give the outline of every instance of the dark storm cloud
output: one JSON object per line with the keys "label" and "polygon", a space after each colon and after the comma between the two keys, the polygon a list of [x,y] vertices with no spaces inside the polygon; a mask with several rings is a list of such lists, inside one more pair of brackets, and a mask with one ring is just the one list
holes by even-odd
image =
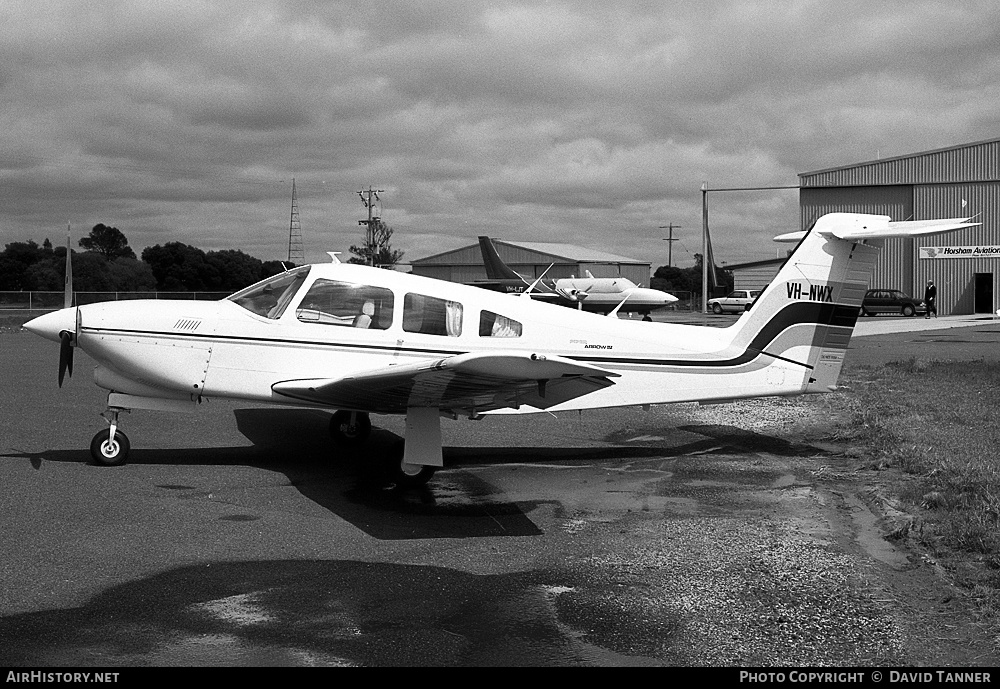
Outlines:
{"label": "dark storm cloud", "polygon": [[[643,258],[664,250],[658,227],[670,222],[684,226],[696,248],[702,182],[715,187],[795,184],[800,172],[985,139],[1000,133],[997,82],[1000,9],[988,2],[832,3],[798,0],[779,2],[474,2],[370,3],[273,0],[220,2],[5,2],[0,12],[0,190],[3,242],[60,234],[68,219],[83,232],[100,221],[120,227],[136,248],[177,239],[209,249],[254,246],[262,258],[282,257],[287,236],[290,181],[296,179],[306,252],[313,261],[359,240],[357,221],[365,212],[355,192],[370,185],[384,189],[382,215],[396,230],[395,243],[411,259],[474,242],[482,232],[512,240],[565,241]],[[772,256],[769,238],[798,224],[794,191],[727,196],[712,202],[717,256]]]}

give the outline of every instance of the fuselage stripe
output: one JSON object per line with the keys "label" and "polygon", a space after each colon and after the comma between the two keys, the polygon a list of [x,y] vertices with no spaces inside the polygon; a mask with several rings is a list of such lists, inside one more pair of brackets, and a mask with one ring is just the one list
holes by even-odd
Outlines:
{"label": "fuselage stripe", "polygon": [[[630,365],[680,367],[737,367],[748,363],[762,355],[810,368],[807,364],[769,353],[765,349],[790,327],[798,325],[812,325],[853,329],[858,313],[858,307],[807,302],[788,305],[765,323],[741,353],[724,359],[689,359],[638,357],[584,356],[567,353],[561,355],[571,360],[614,367]],[[224,335],[201,333],[99,328],[84,326],[81,332],[96,334],[100,333],[123,336],[140,336],[212,341],[247,342],[280,346],[287,345],[340,348],[362,351],[378,351],[440,356],[452,356],[466,353],[470,351],[393,345],[376,345],[355,343]]]}

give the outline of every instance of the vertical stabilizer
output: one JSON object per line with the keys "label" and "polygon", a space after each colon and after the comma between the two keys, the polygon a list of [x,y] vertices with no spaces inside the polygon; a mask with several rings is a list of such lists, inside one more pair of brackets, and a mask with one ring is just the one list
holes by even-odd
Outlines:
{"label": "vertical stabilizer", "polygon": [[494,280],[499,279],[511,279],[524,281],[523,277],[518,274],[503,262],[498,253],[491,239],[487,236],[479,236],[478,238],[484,263],[486,270],[487,277]]}
{"label": "vertical stabilizer", "polygon": [[773,383],[784,387],[799,380],[801,392],[828,392],[835,387],[879,250],[863,242],[868,239],[916,236],[949,231],[977,224],[960,219],[902,222],[891,222],[888,216],[846,213],[833,213],[821,217],[810,231],[777,237],[780,241],[799,240],[799,244],[753,306],[734,326],[733,346],[770,357],[776,365],[771,375],[783,378]]}

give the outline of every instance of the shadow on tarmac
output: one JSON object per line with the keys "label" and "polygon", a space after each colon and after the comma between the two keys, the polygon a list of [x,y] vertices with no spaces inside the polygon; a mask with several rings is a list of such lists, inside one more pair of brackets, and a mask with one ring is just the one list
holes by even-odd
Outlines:
{"label": "shadow on tarmac", "polygon": [[[330,413],[311,409],[251,408],[234,410],[238,430],[253,444],[249,446],[204,448],[132,449],[129,464],[177,466],[199,465],[222,466],[244,466],[279,472],[305,497],[379,540],[541,535],[541,531],[527,515],[548,501],[509,501],[499,488],[460,467],[510,463],[527,464],[578,463],[582,461],[622,461],[657,457],[668,458],[694,454],[764,452],[785,456],[803,456],[817,453],[817,449],[727,426],[685,426],[678,429],[700,435],[704,438],[676,445],[666,441],[678,428],[646,429],[636,439],[636,432],[617,431],[604,438],[608,445],[570,448],[546,447],[446,447],[444,457],[446,470],[439,471],[426,487],[404,490],[389,484],[379,459],[400,437],[377,427],[363,448],[349,449],[335,447],[328,433]],[[90,462],[87,450],[57,450],[32,454],[4,455],[28,458],[36,470],[45,462]],[[167,484],[158,487],[182,493],[191,486]],[[113,477],[116,468],[93,467]]]}
{"label": "shadow on tarmac", "polygon": [[670,635],[662,620],[650,621],[642,606],[625,609],[598,590],[587,592],[572,573],[539,571],[508,574],[476,575],[436,566],[346,561],[278,561],[214,562],[177,568],[143,579],[113,586],[76,608],[26,613],[0,618],[0,664],[12,667],[232,666],[561,666],[614,660],[618,652],[629,652],[631,664],[660,664],[652,658],[669,646]]}

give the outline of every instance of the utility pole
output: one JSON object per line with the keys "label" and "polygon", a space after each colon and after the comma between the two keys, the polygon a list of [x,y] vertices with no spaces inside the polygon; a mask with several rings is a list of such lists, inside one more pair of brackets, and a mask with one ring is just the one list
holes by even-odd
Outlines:
{"label": "utility pole", "polygon": [[[707,182],[703,182],[701,189],[702,193],[703,219],[702,254],[702,262],[703,266],[702,275],[702,313],[708,313],[707,303],[708,301],[708,261],[709,232],[708,187]],[[714,264],[711,269],[714,271]]]}
{"label": "utility pole", "polygon": [[669,229],[669,238],[665,238],[664,241],[671,242],[668,245],[668,267],[672,267],[672,241],[679,241],[673,237],[673,230],[682,228],[680,226],[676,226],[671,223],[667,226],[660,226],[659,229]]}
{"label": "utility pole", "polygon": [[380,201],[378,194],[384,192],[384,190],[375,190],[370,187],[366,190],[357,191],[368,211],[368,220],[358,220],[359,225],[366,225],[366,244],[369,249],[369,260],[371,265],[375,266],[375,242],[374,225],[380,218],[372,212],[374,204],[373,200]]}

